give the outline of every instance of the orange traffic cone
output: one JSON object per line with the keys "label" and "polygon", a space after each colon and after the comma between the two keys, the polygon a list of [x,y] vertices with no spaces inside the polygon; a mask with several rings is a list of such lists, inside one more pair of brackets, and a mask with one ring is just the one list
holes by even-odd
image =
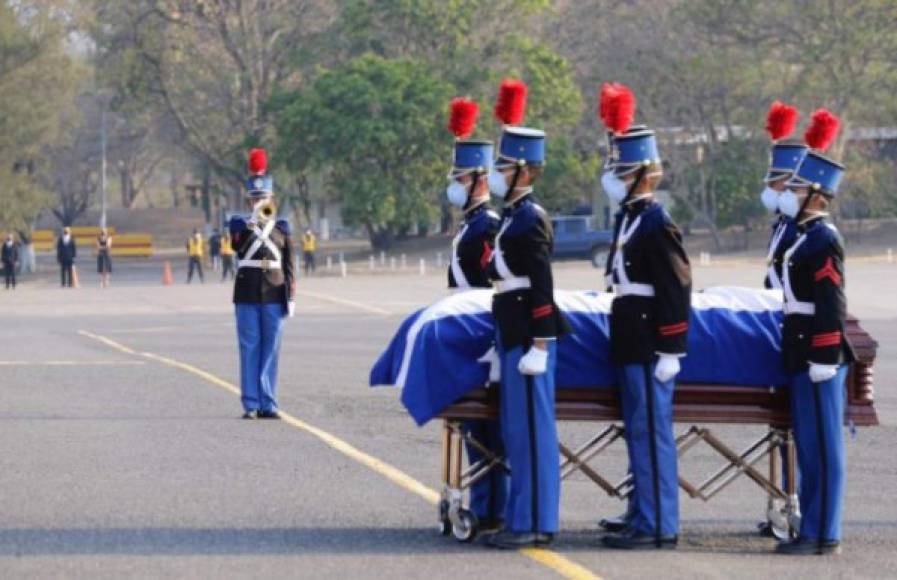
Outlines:
{"label": "orange traffic cone", "polygon": [[75,265],[72,265],[72,286],[75,288],[79,288],[80,286],[77,268]]}
{"label": "orange traffic cone", "polygon": [[163,285],[168,286],[173,285],[173,277],[170,263],[171,262],[167,261],[164,263],[164,267],[162,281]]}

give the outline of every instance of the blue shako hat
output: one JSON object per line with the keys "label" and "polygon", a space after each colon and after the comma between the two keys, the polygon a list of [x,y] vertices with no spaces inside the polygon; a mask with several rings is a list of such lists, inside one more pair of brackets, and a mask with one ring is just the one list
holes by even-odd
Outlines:
{"label": "blue shako hat", "polygon": [[806,155],[794,174],[786,185],[790,187],[808,186],[811,190],[829,197],[835,197],[841,180],[846,168],[841,164],[815,151],[809,151]]}
{"label": "blue shako hat", "polygon": [[492,165],[494,147],[492,142],[483,140],[458,140],[455,144],[452,173],[457,175],[475,171],[485,173],[489,171]]}
{"label": "blue shako hat", "polygon": [[251,197],[259,197],[273,195],[273,180],[271,176],[263,175],[251,176],[247,178],[246,185],[247,195]]}
{"label": "blue shako hat", "polygon": [[[606,131],[606,138],[608,148],[604,164],[603,171],[612,170],[615,163],[618,157],[618,153],[615,140],[616,136],[613,131]],[[634,125],[627,130],[624,134],[628,134],[635,133],[647,130],[647,126],[643,124]]]}
{"label": "blue shako hat", "polygon": [[271,176],[267,175],[267,155],[265,150],[261,148],[254,148],[249,151],[248,164],[248,170],[249,176],[246,181],[246,188],[248,197],[260,197],[273,195],[273,180]]}
{"label": "blue shako hat", "polygon": [[770,153],[770,159],[768,171],[764,179],[767,183],[792,176],[806,156],[809,148],[806,144],[795,142],[784,142],[782,143],[775,143],[772,147]]}
{"label": "blue shako hat", "polygon": [[504,126],[499,148],[499,156],[495,164],[498,167],[505,167],[509,165],[542,165],[545,161],[545,147],[546,135],[544,131],[526,127]]}
{"label": "blue shako hat", "polygon": [[661,162],[654,131],[640,126],[623,134],[614,137],[614,158],[611,163],[611,167],[617,176],[623,176],[628,175],[642,167]]}

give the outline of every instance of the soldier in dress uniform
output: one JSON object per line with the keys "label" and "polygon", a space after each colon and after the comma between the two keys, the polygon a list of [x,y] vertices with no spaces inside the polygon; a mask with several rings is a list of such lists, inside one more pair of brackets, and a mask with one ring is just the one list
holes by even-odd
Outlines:
{"label": "soldier in dress uniform", "polygon": [[770,154],[770,163],[765,179],[765,187],[761,195],[761,202],[767,210],[775,215],[767,253],[767,269],[763,287],[770,289],[781,289],[782,263],[783,254],[796,238],[796,226],[793,220],[779,211],[778,205],[779,195],[785,191],[785,183],[793,174],[806,154],[808,147],[803,143],[785,140],[793,133],[798,117],[798,112],[795,108],[775,100],[770,107],[767,117],[767,130],[773,142]]}
{"label": "soldier in dress uniform", "polygon": [[279,419],[276,394],[279,351],[284,317],[293,315],[295,291],[295,261],[290,224],[285,220],[277,218],[273,198],[273,179],[267,175],[267,158],[264,149],[254,149],[250,151],[249,163],[250,175],[247,181],[247,202],[252,212],[248,217],[234,216],[229,223],[232,244],[237,256],[237,271],[233,300],[236,306],[236,319],[240,353],[241,397],[245,418]]}
{"label": "soldier in dress uniform", "polygon": [[[767,247],[766,270],[763,283],[765,288],[782,290],[782,266],[784,253],[793,243],[797,236],[797,228],[794,220],[781,212],[778,207],[779,197],[785,190],[785,184],[792,176],[809,149],[803,142],[787,140],[793,134],[799,115],[797,109],[779,101],[774,101],[768,110],[766,129],[772,141],[768,171],[764,179],[765,186],[761,195],[761,202],[766,209],[775,216],[772,223],[770,239]],[[799,514],[798,500],[796,495],[788,498],[789,508],[783,511],[778,501],[770,504],[769,509],[784,514]],[[788,490],[787,450],[786,446],[779,446],[782,468],[782,488]],[[774,527],[769,515],[767,521],[760,523],[758,527],[762,536],[774,536]]]}
{"label": "soldier in dress uniform", "polygon": [[630,130],[636,100],[628,88],[620,85],[608,104],[604,120],[613,134],[614,157],[611,163],[612,173],[602,179],[611,200],[621,206],[615,220],[614,243],[607,261],[606,282],[615,292],[610,319],[611,356],[617,370],[633,486],[631,518],[626,528],[617,535],[607,535],[603,541],[609,547],[631,549],[674,548],[678,540],[678,493],[677,454],[672,422],[674,380],[680,369],[679,358],[685,356],[690,308],[691,272],[679,229],[652,195],[663,174],[654,132],[648,129]]}
{"label": "soldier in dress uniform", "polygon": [[[448,270],[448,286],[454,293],[472,289],[493,287],[487,271],[500,218],[490,207],[488,177],[493,158],[493,144],[489,141],[468,139],[475,129],[479,106],[473,101],[461,97],[451,101],[449,128],[456,137],[453,164],[446,193],[449,203],[463,211],[463,218],[452,244],[451,261]],[[476,516],[479,533],[495,532],[504,525],[504,510],[507,499],[509,480],[507,473],[500,465],[470,488],[470,511]],[[463,427],[466,433],[481,445],[499,457],[504,455],[501,432],[498,420],[465,421]],[[498,358],[493,347],[482,360],[490,365],[490,382],[499,382]],[[473,465],[483,460],[485,456],[475,444],[466,444],[469,465]]]}
{"label": "soldier in dress uniform", "polygon": [[844,417],[848,363],[855,359],[845,331],[846,315],[844,252],[841,239],[835,227],[828,222],[828,208],[836,196],[845,167],[821,154],[834,139],[840,123],[837,117],[824,108],[815,112],[804,137],[810,150],[787,183],[788,190],[780,196],[779,205],[782,212],[796,221],[798,237],[785,253],[782,282],[785,301],[782,350],[785,369],[790,376],[791,413],[800,472],[799,495],[802,513],[798,539],[777,545],[777,552],[785,554],[836,554],[840,549],[845,471],[845,455],[842,428]]}
{"label": "soldier in dress uniform", "polygon": [[[495,287],[492,310],[497,332],[496,339],[501,368],[500,419],[506,453],[511,471],[511,486],[505,514],[505,529],[489,538],[490,546],[508,549],[551,544],[559,526],[560,475],[555,410],[556,340],[571,329],[554,302],[552,272],[550,259],[553,243],[553,233],[548,215],[532,198],[533,187],[540,176],[545,160],[545,133],[541,130],[514,126],[510,115],[498,114],[505,124],[494,171],[489,176],[490,191],[505,203],[489,271]],[[500,110],[515,102],[500,103]]]}

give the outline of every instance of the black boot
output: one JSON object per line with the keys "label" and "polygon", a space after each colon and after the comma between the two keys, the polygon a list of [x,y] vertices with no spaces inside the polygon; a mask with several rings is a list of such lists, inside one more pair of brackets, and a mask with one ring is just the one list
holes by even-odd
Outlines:
{"label": "black boot", "polygon": [[612,518],[606,518],[599,521],[599,526],[606,531],[614,533],[623,531],[627,528],[633,517],[634,513],[632,502],[629,502],[627,509],[624,513]]}
{"label": "black boot", "polygon": [[841,551],[840,542],[836,540],[825,540],[805,539],[799,538],[789,542],[779,544],[776,548],[776,553],[787,555],[820,555],[839,554]]}
{"label": "black boot", "polygon": [[675,549],[678,542],[678,536],[674,535],[662,536],[656,536],[652,534],[646,534],[632,530],[629,530],[621,534],[605,536],[602,540],[603,544],[608,547],[617,549],[638,550],[667,549]]}

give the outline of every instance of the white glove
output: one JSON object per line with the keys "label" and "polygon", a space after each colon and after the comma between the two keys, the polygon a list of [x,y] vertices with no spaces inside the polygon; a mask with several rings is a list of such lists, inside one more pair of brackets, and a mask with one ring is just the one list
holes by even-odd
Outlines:
{"label": "white glove", "polygon": [[501,375],[501,362],[495,347],[493,346],[481,357],[476,361],[489,365],[489,383],[496,383],[500,381]]}
{"label": "white glove", "polygon": [[681,369],[678,357],[666,354],[660,354],[655,369],[654,377],[661,382],[666,382],[674,378],[679,373]]}
{"label": "white glove", "polygon": [[287,307],[288,317],[290,317],[291,318],[295,316],[295,300],[289,300],[288,303],[288,309]]}
{"label": "white glove", "polygon": [[829,380],[835,376],[838,369],[838,365],[826,365],[813,363],[809,363],[809,376],[812,382],[817,383]]}
{"label": "white glove", "polygon": [[548,355],[548,351],[534,346],[532,346],[524,356],[519,360],[518,368],[519,372],[526,375],[540,375],[545,373],[547,369]]}
{"label": "white glove", "polygon": [[260,213],[265,201],[259,201],[253,204],[252,213],[250,217],[249,224],[258,224],[260,220]]}

